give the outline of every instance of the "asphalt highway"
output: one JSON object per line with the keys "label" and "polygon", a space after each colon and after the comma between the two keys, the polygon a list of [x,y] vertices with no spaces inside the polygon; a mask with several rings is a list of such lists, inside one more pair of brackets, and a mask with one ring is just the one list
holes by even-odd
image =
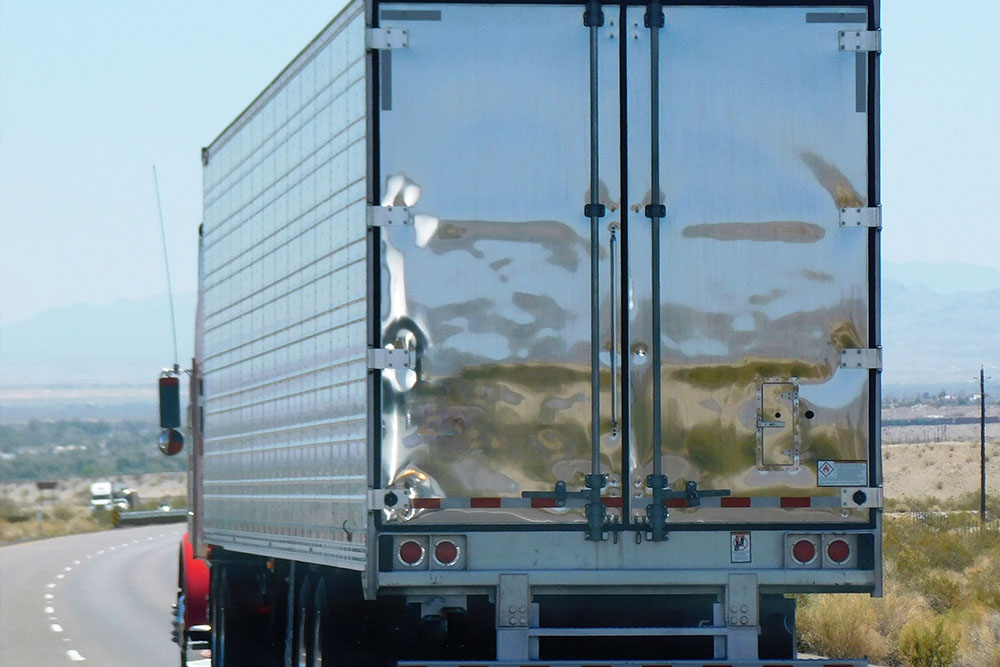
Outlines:
{"label": "asphalt highway", "polygon": [[62,666],[77,663],[115,667],[165,667],[179,665],[179,649],[171,640],[171,607],[176,595],[178,545],[185,528],[183,523],[126,528],[0,547],[0,664],[4,667]]}

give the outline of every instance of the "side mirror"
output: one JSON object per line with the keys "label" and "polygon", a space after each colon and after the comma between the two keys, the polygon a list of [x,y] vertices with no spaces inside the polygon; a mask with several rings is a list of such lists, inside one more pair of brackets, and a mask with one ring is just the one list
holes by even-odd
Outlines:
{"label": "side mirror", "polygon": [[183,437],[178,431],[172,428],[169,428],[162,431],[158,439],[158,447],[163,454],[169,456],[175,455],[182,451],[184,442]]}
{"label": "side mirror", "polygon": [[180,385],[178,376],[166,375],[159,378],[159,395],[160,427],[166,429],[174,429],[181,427],[180,410]]}

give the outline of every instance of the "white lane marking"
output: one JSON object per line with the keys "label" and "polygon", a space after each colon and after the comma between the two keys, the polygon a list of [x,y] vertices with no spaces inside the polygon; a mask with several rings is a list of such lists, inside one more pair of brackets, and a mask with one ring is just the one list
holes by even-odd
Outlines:
{"label": "white lane marking", "polygon": [[162,538],[166,537],[166,534],[160,534],[159,537]]}
{"label": "white lane marking", "polygon": [[45,607],[43,611],[46,614],[53,614],[55,613],[54,608],[50,606],[51,607]]}
{"label": "white lane marking", "polygon": [[139,540],[133,540],[132,544],[138,544],[139,542]]}
{"label": "white lane marking", "polygon": [[56,574],[56,579],[63,579],[65,576],[65,574],[58,574],[57,576]]}
{"label": "white lane marking", "polygon": [[92,559],[93,556],[90,554],[89,553],[86,557],[86,559]]}
{"label": "white lane marking", "polygon": [[54,583],[50,583],[45,586],[49,589],[52,589],[56,587],[56,584]]}
{"label": "white lane marking", "polygon": [[54,595],[50,593],[47,593],[44,595],[44,599],[49,600],[50,600],[54,599]]}
{"label": "white lane marking", "polygon": [[66,653],[68,657],[71,661],[84,661],[86,660],[78,651],[74,650],[67,650]]}
{"label": "white lane marking", "polygon": [[128,543],[124,543],[120,546],[124,547],[128,547],[129,545]]}
{"label": "white lane marking", "polygon": [[116,547],[112,546],[113,547],[110,547],[111,552],[112,551],[116,550]]}
{"label": "white lane marking", "polygon": [[151,536],[146,538],[147,541],[152,541],[154,538]]}
{"label": "white lane marking", "polygon": [[104,550],[100,550],[96,553],[99,555],[103,555],[105,552]]}
{"label": "white lane marking", "polygon": [[80,565],[81,563],[82,562],[78,560],[74,560],[74,564],[76,565]]}
{"label": "white lane marking", "polygon": [[71,566],[67,566],[62,569],[66,572],[68,572],[72,571],[73,568]]}
{"label": "white lane marking", "polygon": [[59,633],[63,632],[63,628],[59,625],[54,623],[50,625],[51,632],[52,631],[58,633]]}

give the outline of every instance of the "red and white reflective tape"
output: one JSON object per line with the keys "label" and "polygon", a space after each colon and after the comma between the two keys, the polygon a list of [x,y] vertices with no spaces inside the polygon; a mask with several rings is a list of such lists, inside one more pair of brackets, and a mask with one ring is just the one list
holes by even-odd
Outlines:
{"label": "red and white reflective tape", "polygon": [[[468,498],[412,497],[409,503],[412,509],[536,509],[584,507],[587,503],[587,499],[577,498],[567,498],[560,504],[554,497],[526,498],[474,497]],[[755,497],[728,496],[702,498],[699,507],[718,509],[788,509],[811,508],[839,508],[843,505],[839,496],[810,497],[806,496],[778,497]],[[668,508],[686,508],[691,507],[685,498],[675,498],[663,502]],[[607,508],[623,508],[623,499],[619,497],[603,497],[602,502]],[[650,501],[647,497],[633,499],[633,505],[645,505]]]}

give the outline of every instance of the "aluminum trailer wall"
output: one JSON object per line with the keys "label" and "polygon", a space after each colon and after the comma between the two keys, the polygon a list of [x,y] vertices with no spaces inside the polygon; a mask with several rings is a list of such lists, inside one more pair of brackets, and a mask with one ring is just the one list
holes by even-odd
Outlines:
{"label": "aluminum trailer wall", "polygon": [[[201,441],[194,460],[202,490],[199,541],[243,553],[362,572],[368,598],[389,592],[426,605],[443,588],[458,607],[471,595],[487,595],[502,609],[545,596],[702,594],[737,603],[794,591],[881,591],[881,552],[878,109],[878,8],[876,2],[707,5],[353,2],[206,148],[199,349]],[[498,617],[498,653],[528,658],[531,618]],[[730,656],[748,656],[761,618],[720,613]],[[441,540],[455,545],[459,557],[445,564],[433,556]],[[401,556],[407,543],[421,549],[416,563]]]}
{"label": "aluminum trailer wall", "polygon": [[356,2],[340,15],[203,154],[205,199],[200,284],[203,334],[201,366],[204,457],[202,462],[204,541],[246,551],[326,562],[360,570],[365,564],[368,413],[366,219],[368,148],[364,5]]}

